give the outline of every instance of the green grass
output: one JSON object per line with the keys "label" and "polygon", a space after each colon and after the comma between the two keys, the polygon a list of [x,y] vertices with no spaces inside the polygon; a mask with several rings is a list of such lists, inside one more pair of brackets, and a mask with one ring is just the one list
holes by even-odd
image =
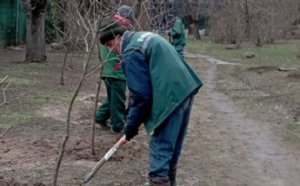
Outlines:
{"label": "green grass", "polygon": [[[226,61],[240,63],[236,66],[228,65],[218,65],[216,75],[218,76],[217,81],[217,90],[222,92],[231,97],[234,102],[255,118],[262,121],[271,122],[275,121],[281,124],[277,126],[285,139],[292,143],[300,143],[300,124],[292,121],[293,112],[289,112],[290,116],[290,120],[285,119],[285,114],[279,110],[274,110],[278,105],[290,111],[296,109],[299,104],[299,80],[288,78],[287,74],[293,73],[291,72],[280,72],[275,68],[265,73],[258,73],[254,71],[249,71],[248,67],[261,66],[278,66],[294,67],[298,68],[297,74],[300,70],[300,60],[296,58],[300,53],[300,40],[296,41],[280,41],[274,44],[264,46],[259,48],[250,43],[243,43],[241,49],[226,49],[226,45],[218,44],[208,41],[207,39],[199,40],[188,39],[188,43],[186,47],[188,52],[202,54],[214,57]],[[246,59],[244,55],[248,53],[255,54],[256,58]]]}
{"label": "green grass", "polygon": [[[39,114],[39,109],[46,105],[53,105],[60,106],[67,108],[70,103],[75,90],[74,86],[77,86],[76,80],[72,81],[73,85],[60,86],[58,81],[56,81],[60,75],[61,68],[63,63],[64,53],[48,53],[48,63],[18,63],[14,62],[1,64],[0,73],[0,80],[6,76],[9,76],[8,81],[10,84],[6,92],[7,104],[0,107],[0,129],[5,129],[11,126],[14,126],[31,123],[39,120],[41,116]],[[83,69],[83,64],[86,60],[83,54],[76,53],[68,56],[67,67],[71,61],[73,68],[70,72],[79,80]],[[93,105],[80,100],[76,98],[74,106],[75,108],[85,110]],[[91,56],[91,60],[89,64],[89,69],[99,64],[99,60],[96,53]],[[0,104],[3,100],[2,92],[0,94]]]}
{"label": "green grass", "polygon": [[35,169],[30,173],[31,174],[27,176],[30,177],[36,180],[38,180],[42,179],[46,177],[46,174],[44,169]]}
{"label": "green grass", "polygon": [[289,123],[287,126],[287,131],[286,136],[289,141],[292,141],[299,144],[300,142],[300,122],[296,122],[292,123]]}
{"label": "green grass", "polygon": [[3,71],[3,74],[11,76],[18,76],[18,77],[22,76],[22,77],[30,71],[32,72],[41,71],[47,69],[48,64],[44,63],[22,63],[18,64],[17,63],[6,66],[5,74]]}
{"label": "green grass", "polygon": [[31,86],[37,83],[39,82],[33,79],[27,79],[19,77],[9,77],[9,81],[11,84],[18,85]]}
{"label": "green grass", "polygon": [[[0,128],[8,128],[6,127],[32,122],[39,118],[37,111],[45,104],[64,105],[69,103],[71,99],[72,92],[61,89],[59,86],[51,85],[49,83],[45,83],[42,78],[36,77],[35,78],[30,75],[35,72],[35,76],[39,73],[41,73],[46,70],[48,66],[44,64],[11,64],[7,66],[9,78],[8,80],[10,84],[6,92],[7,100],[7,104],[0,107]],[[3,97],[1,92],[0,97],[0,102],[2,102]]]}
{"label": "green grass", "polygon": [[7,106],[0,109],[0,128],[7,128],[7,126],[28,123],[32,122],[39,118],[39,116],[37,112],[42,106],[46,104],[57,105],[65,105],[69,104],[72,95],[69,93],[55,91],[51,91],[40,89],[38,90],[34,88],[33,92],[27,96],[22,98],[15,103],[17,101],[13,98],[9,98]]}
{"label": "green grass", "polygon": [[28,110],[21,112],[16,112],[6,109],[8,110],[0,111],[0,118],[1,122],[0,124],[0,128],[6,128],[10,126],[17,125],[22,123],[26,123],[31,122],[37,117],[36,113],[32,110]]}
{"label": "green grass", "polygon": [[[299,55],[300,41],[279,42],[274,44],[266,45],[262,47],[256,47],[250,43],[243,43],[241,49],[226,49],[226,45],[214,43],[209,41],[205,39],[199,41],[191,39],[188,39],[187,43],[187,50],[193,53],[197,53],[202,54],[213,56],[223,60],[240,63],[249,64],[249,63],[259,65],[282,65],[282,63],[289,64],[293,64],[300,60],[296,58],[298,53]],[[244,57],[248,53],[255,54],[256,58],[248,59]]]}

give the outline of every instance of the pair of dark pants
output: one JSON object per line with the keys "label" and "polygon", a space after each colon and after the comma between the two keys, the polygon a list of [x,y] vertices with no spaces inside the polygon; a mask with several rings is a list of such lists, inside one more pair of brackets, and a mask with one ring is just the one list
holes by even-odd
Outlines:
{"label": "pair of dark pants", "polygon": [[105,85],[107,90],[107,97],[105,98],[103,102],[98,108],[96,112],[96,122],[98,123],[102,123],[102,124],[106,123],[109,118],[111,118],[111,126],[114,131],[120,131],[124,128],[125,118],[125,110],[126,110],[125,106],[126,94],[125,96],[126,86],[126,82],[127,81],[114,78],[104,78]]}
{"label": "pair of dark pants", "polygon": [[166,177],[169,175],[170,171],[176,168],[183,145],[184,139],[187,131],[193,99],[193,96],[190,96],[178,106],[166,120],[156,129],[155,129],[154,133],[151,137],[149,145],[149,164],[150,162],[149,171],[149,177]]}
{"label": "pair of dark pants", "polygon": [[178,54],[184,59],[184,46],[182,45],[176,45],[178,46],[174,46]]}

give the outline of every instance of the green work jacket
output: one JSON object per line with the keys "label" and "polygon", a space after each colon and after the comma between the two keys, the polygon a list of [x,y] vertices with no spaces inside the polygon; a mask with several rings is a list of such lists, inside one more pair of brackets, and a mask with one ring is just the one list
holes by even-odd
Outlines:
{"label": "green work jacket", "polygon": [[100,51],[101,57],[103,62],[105,62],[101,76],[102,77],[107,77],[119,79],[125,80],[125,78],[123,70],[121,66],[120,59],[120,55],[113,51],[108,50],[110,49],[103,45],[100,45]]}
{"label": "green work jacket", "polygon": [[185,34],[185,30],[184,25],[179,18],[176,18],[175,22],[173,24],[170,29],[170,43],[174,46],[185,46],[186,42]]}
{"label": "green work jacket", "polygon": [[149,68],[149,73],[151,84],[143,86],[151,86],[152,90],[152,98],[150,115],[146,119],[144,123],[147,133],[150,134],[188,97],[196,93],[198,89],[202,86],[202,82],[198,76],[186,62],[178,54],[174,47],[167,42],[164,38],[156,34],[148,32],[132,32],[126,31],[123,37],[123,42],[121,46],[122,55],[127,55],[131,58],[131,50],[139,50],[144,54],[145,58],[144,63],[148,64]]}

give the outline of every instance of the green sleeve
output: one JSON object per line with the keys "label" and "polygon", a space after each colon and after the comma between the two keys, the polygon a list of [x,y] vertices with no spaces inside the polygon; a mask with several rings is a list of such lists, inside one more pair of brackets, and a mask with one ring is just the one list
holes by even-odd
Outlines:
{"label": "green sleeve", "polygon": [[179,22],[175,22],[172,28],[172,33],[171,33],[173,37],[179,37],[181,35],[182,31],[182,26]]}

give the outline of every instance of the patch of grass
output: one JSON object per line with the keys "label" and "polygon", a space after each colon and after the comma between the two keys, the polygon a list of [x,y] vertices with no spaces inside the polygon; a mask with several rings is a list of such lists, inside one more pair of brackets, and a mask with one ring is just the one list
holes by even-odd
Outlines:
{"label": "patch of grass", "polygon": [[[213,43],[207,40],[198,41],[189,39],[186,47],[189,52],[207,55],[226,61],[239,63],[239,65],[217,65],[216,77],[216,86],[217,90],[224,93],[228,96],[249,116],[263,122],[269,122],[274,130],[279,132],[283,138],[293,143],[299,144],[300,140],[300,124],[293,122],[293,115],[300,102],[299,93],[300,88],[297,74],[300,69],[299,59],[296,58],[299,51],[300,41],[294,41],[278,42],[274,44],[258,48],[250,43],[244,43],[240,49],[226,49],[226,45]],[[279,71],[278,68],[284,66],[298,68],[298,71]],[[245,53],[250,53],[255,54],[255,58],[249,59],[245,58]],[[280,125],[273,125],[275,124],[282,124]]]}
{"label": "patch of grass", "polygon": [[29,79],[14,77],[9,77],[9,82],[10,80],[11,84],[19,85],[30,86],[35,84],[39,82],[33,79]]}
{"label": "patch of grass", "polygon": [[47,176],[44,169],[36,169],[32,171],[30,177],[35,178],[33,179],[39,180],[45,178]]}
{"label": "patch of grass", "polygon": [[[296,61],[298,61],[297,56],[300,44],[300,41],[279,42],[274,44],[266,45],[262,47],[256,47],[250,43],[243,43],[240,49],[226,49],[226,45],[214,43],[207,40],[206,39],[198,41],[199,40],[188,39],[187,50],[193,53],[203,54],[216,57],[222,60],[239,63],[246,64],[254,64],[258,65],[262,64],[267,65],[288,65],[290,64],[297,65]],[[248,53],[255,54],[256,57],[249,59],[244,56]]]}
{"label": "patch of grass", "polygon": [[292,122],[294,123],[290,123],[287,125],[286,136],[287,140],[294,142],[299,144],[300,140],[300,122]]}
{"label": "patch of grass", "polygon": [[[217,66],[217,70],[218,68],[217,74],[218,78],[217,79],[217,87],[216,85],[217,90],[222,92],[233,99],[237,103],[247,110],[254,111],[261,113],[265,113],[269,110],[269,106],[263,104],[259,99],[268,96],[268,93],[260,89],[254,88],[247,78],[247,76],[242,75],[245,73],[244,68],[240,66],[224,65]],[[259,119],[265,119],[263,116]]]}
{"label": "patch of grass", "polygon": [[74,107],[75,107],[81,110],[89,110],[94,108],[94,102],[87,102],[77,99],[76,99],[74,103]]}
{"label": "patch of grass", "polygon": [[42,89],[42,90],[36,93],[35,96],[32,97],[32,103],[38,104],[42,104],[50,102],[54,104],[62,104],[66,103],[68,104],[71,100],[72,95],[73,97],[73,93],[71,92],[66,92],[61,90],[53,89]]}
{"label": "patch of grass", "polygon": [[[75,88],[77,85],[82,73],[84,58],[84,54],[75,53],[69,56],[65,73],[66,85],[62,86],[59,85],[59,77],[61,72],[61,68],[64,57],[64,53],[48,53],[48,63],[25,63],[9,62],[4,62],[1,64],[0,73],[1,74],[0,79],[5,77],[7,75],[9,76],[8,81],[11,83],[6,92],[7,104],[0,107],[0,128],[6,129],[11,126],[15,126],[30,123],[39,123],[40,118],[39,109],[49,105],[62,106],[66,109],[71,101]],[[77,107],[83,110],[93,107],[93,102],[92,104],[76,99],[74,107]],[[93,54],[89,65],[89,69],[99,64],[97,53]],[[71,61],[73,69],[68,69],[67,67]],[[0,93],[0,104],[3,100],[3,96]],[[10,59],[11,55],[8,50],[7,59]],[[80,91],[84,91],[82,87]]]}
{"label": "patch of grass", "polygon": [[[39,117],[38,111],[44,104],[59,105],[68,105],[72,97],[67,94],[63,95],[63,94],[58,95],[60,96],[52,95],[50,94],[52,93],[43,94],[43,92],[42,91],[40,95],[34,95],[28,96],[20,102],[11,106],[10,107],[10,102],[7,107],[8,108],[1,108],[0,111],[0,128],[6,128],[12,125],[17,125],[34,122],[34,121],[38,120],[40,116]],[[60,93],[55,93],[58,94]]]}
{"label": "patch of grass", "polygon": [[24,75],[28,73],[29,72],[33,72],[46,70],[48,68],[48,64],[46,63],[13,63],[9,65],[8,65],[5,70],[5,74],[9,75],[10,76],[15,76],[19,77]]}
{"label": "patch of grass", "polygon": [[[17,125],[32,122],[39,118],[37,111],[40,108],[45,104],[62,105],[68,105],[71,99],[73,92],[68,92],[58,87],[49,87],[38,80],[32,80],[17,78],[12,78],[12,84],[10,88],[7,92],[7,100],[8,104],[0,108],[0,128],[7,128],[8,125]],[[0,95],[0,100],[2,100],[2,95]]]}
{"label": "patch of grass", "polygon": [[32,110],[25,110],[22,112],[16,112],[10,109],[1,109],[0,112],[0,128],[6,128],[12,125],[16,125],[18,124],[32,122],[36,116],[36,113]]}

